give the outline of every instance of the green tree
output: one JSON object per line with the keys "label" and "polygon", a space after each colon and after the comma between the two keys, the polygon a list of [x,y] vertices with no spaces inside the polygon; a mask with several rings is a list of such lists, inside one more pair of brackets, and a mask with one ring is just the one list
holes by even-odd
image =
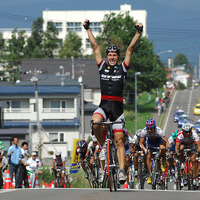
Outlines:
{"label": "green tree", "polygon": [[185,66],[189,65],[189,62],[187,58],[184,54],[178,53],[180,54],[178,54],[174,57],[173,62],[174,66],[183,65],[187,65]]}
{"label": "green tree", "polygon": [[62,58],[68,58],[72,56],[76,58],[81,57],[82,55],[81,51],[82,41],[80,37],[74,32],[69,31],[61,48],[61,49],[59,57]]}
{"label": "green tree", "polygon": [[24,48],[26,41],[25,31],[20,31],[18,32],[17,28],[15,28],[12,33],[12,35],[11,39],[9,39],[7,44],[5,48],[4,61],[4,66],[3,64],[4,72],[7,72],[7,77],[4,77],[7,79],[14,82],[18,79],[19,75],[20,67],[22,58],[24,57]]}
{"label": "green tree", "polygon": [[25,48],[25,57],[28,58],[43,58],[43,19],[40,17],[35,20],[34,21],[32,27],[32,33],[30,37],[28,38],[26,47]]}
{"label": "green tree", "polygon": [[[160,61],[158,56],[153,52],[153,43],[149,41],[146,37],[141,37],[136,45],[134,50],[130,67],[125,87],[125,92],[129,99],[134,100],[134,76],[135,72],[141,72],[142,76],[138,76],[138,92],[145,91],[151,91],[151,89],[156,88],[162,85],[165,81],[165,73],[162,62]],[[116,15],[115,13],[111,13],[104,16],[104,20],[102,22],[102,27],[101,32],[97,40],[101,50],[103,57],[106,57],[105,49],[107,45],[111,44],[115,44],[119,46],[121,50],[121,61],[123,60],[126,52],[126,50],[130,43],[136,31],[135,26],[136,22],[130,17],[128,13],[124,14],[120,14]]]}
{"label": "green tree", "polygon": [[58,38],[58,31],[56,27],[54,26],[53,22],[48,22],[47,25],[47,29],[44,33],[43,31],[43,53],[44,57],[51,58],[55,57],[54,56],[53,51],[57,49],[61,41]]}

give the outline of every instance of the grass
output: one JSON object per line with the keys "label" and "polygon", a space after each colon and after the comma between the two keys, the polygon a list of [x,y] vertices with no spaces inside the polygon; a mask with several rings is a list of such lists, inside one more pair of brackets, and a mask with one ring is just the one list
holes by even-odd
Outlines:
{"label": "grass", "polygon": [[[153,113],[155,106],[155,91],[152,91],[150,95],[146,92],[143,93],[138,97],[137,102],[138,106],[137,107],[137,129],[141,129],[145,127],[145,124],[146,120],[153,117]],[[135,130],[135,104],[126,104],[124,105],[124,109],[126,124],[126,129],[128,130],[129,134],[134,134]],[[159,93],[161,93],[160,91]]]}

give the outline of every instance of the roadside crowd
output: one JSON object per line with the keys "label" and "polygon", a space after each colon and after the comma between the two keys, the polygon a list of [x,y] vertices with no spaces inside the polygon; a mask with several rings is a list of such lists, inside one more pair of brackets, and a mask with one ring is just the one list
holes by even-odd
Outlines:
{"label": "roadside crowd", "polygon": [[[38,167],[42,167],[42,162],[41,162],[37,159],[36,158],[36,152],[32,152],[31,156],[29,155],[27,150],[28,148],[28,144],[27,142],[23,142],[20,146],[22,147],[18,146],[19,141],[19,137],[14,137],[12,141],[12,146],[9,147],[7,154],[4,155],[4,151],[0,150],[0,189],[2,188],[3,184],[3,172],[8,169],[9,169],[9,173],[11,181],[12,184],[14,177],[15,174],[15,188],[22,188],[23,183],[25,188],[29,188],[29,182],[31,182],[31,187],[35,187],[35,180],[37,175],[42,173],[42,171],[38,171]],[[28,181],[28,177],[29,175],[29,179]]]}

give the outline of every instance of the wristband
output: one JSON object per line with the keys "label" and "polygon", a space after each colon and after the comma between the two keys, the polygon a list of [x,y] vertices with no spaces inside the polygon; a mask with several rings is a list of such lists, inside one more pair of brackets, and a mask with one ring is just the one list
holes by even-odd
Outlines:
{"label": "wristband", "polygon": [[89,28],[90,24],[89,19],[88,22],[87,21],[85,25],[83,25],[86,30],[88,30],[90,27]]}
{"label": "wristband", "polygon": [[142,33],[143,31],[143,25],[141,28],[139,25],[135,25],[135,27],[137,31],[137,32]]}

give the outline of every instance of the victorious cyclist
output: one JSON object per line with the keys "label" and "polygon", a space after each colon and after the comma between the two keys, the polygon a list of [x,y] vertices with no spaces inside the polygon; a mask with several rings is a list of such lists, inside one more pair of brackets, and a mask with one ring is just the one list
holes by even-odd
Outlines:
{"label": "victorious cyclist", "polygon": [[[119,65],[118,62],[120,54],[120,50],[118,46],[114,45],[110,45],[106,48],[107,58],[107,62],[103,60],[101,52],[96,40],[90,28],[90,24],[87,18],[83,23],[84,28],[87,30],[88,37],[93,49],[100,76],[101,100],[99,107],[94,113],[92,119],[94,123],[98,123],[108,119],[111,121],[121,121],[121,119],[124,119],[123,102],[123,89],[126,76],[128,70],[130,65],[131,59],[132,54],[135,46],[140,36],[143,29],[142,24],[138,23],[136,25],[137,32],[135,34],[131,42],[126,51],[125,57],[124,61]],[[123,137],[124,137],[122,128],[122,124],[113,125],[114,133],[114,138],[116,146],[117,151],[117,155],[119,163],[119,181],[124,184],[125,181],[124,169],[125,163],[125,150],[123,142]],[[102,133],[100,126],[96,125],[94,128],[94,132],[97,139],[102,147],[104,142],[103,138]]]}

